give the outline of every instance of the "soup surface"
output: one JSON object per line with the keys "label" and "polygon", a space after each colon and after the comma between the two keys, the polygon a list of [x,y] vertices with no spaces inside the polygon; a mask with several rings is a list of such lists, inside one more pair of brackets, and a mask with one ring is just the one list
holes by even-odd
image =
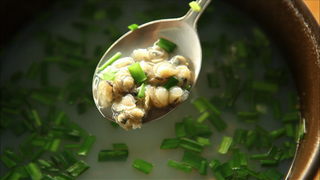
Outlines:
{"label": "soup surface", "polygon": [[[296,119],[283,120],[286,114],[291,113],[296,117],[298,108],[294,82],[281,53],[276,46],[251,19],[235,9],[220,1],[212,1],[198,22],[198,31],[202,46],[203,56],[201,73],[195,86],[186,101],[172,113],[158,121],[144,125],[143,129],[125,131],[103,118],[94,105],[91,93],[93,73],[98,60],[115,40],[128,31],[127,26],[133,23],[140,24],[153,20],[165,18],[180,17],[189,10],[188,1],[176,1],[124,0],[122,1],[67,1],[58,3],[49,13],[45,13],[22,30],[15,42],[1,55],[1,100],[5,106],[1,106],[1,122],[5,114],[13,118],[13,123],[7,126],[1,124],[1,155],[7,150],[12,150],[15,154],[19,154],[19,145],[34,132],[38,134],[36,141],[28,142],[36,153],[41,147],[41,143],[48,144],[50,150],[45,152],[39,157],[48,161],[53,154],[65,150],[65,145],[74,144],[81,144],[87,133],[92,135],[96,138],[91,148],[85,156],[76,155],[78,160],[83,160],[91,167],[80,175],[78,179],[211,179],[215,177],[214,173],[208,165],[206,175],[200,175],[198,170],[193,167],[189,174],[167,166],[168,159],[181,162],[186,149],[180,147],[173,149],[159,149],[164,139],[177,138],[174,125],[191,118],[199,129],[206,129],[204,134],[199,133],[194,137],[186,137],[195,140],[197,136],[209,139],[211,146],[204,146],[203,151],[197,154],[205,158],[209,164],[214,157],[222,163],[233,161],[233,148],[239,148],[241,153],[247,153],[248,168],[258,172],[265,172],[272,167],[285,175],[289,169],[294,154],[295,138],[291,131],[296,128]],[[98,162],[98,153],[102,150],[112,149],[113,143],[126,143],[129,154],[125,162]],[[280,163],[270,167],[262,167],[259,160],[250,159],[250,155],[267,154],[274,145],[287,155]],[[220,145],[224,137],[237,138],[235,131],[241,129],[247,132],[244,139],[248,140],[253,134],[255,144],[236,142],[226,154],[219,153]],[[27,108],[35,110],[41,121],[34,124],[36,131],[29,130],[23,123],[26,119],[20,115]],[[69,128],[74,122],[84,129],[77,136],[80,140],[71,139],[49,130],[61,131],[58,127]],[[153,164],[152,171],[147,175],[133,168],[132,164],[138,158]],[[227,126],[220,128],[210,122],[209,118],[198,124],[198,120],[205,112],[220,117]],[[193,104],[202,98],[209,100],[217,111],[212,112],[208,107],[203,113]],[[1,176],[12,170],[1,162]],[[26,157],[18,166],[30,164],[30,157]],[[70,150],[76,154],[80,151],[76,146]],[[52,146],[53,142],[59,143],[57,147]],[[25,102],[26,96],[31,106]],[[43,94],[50,98],[42,99]],[[18,105],[16,109],[9,105]],[[280,107],[280,118],[277,113]],[[9,110],[2,109],[9,106]],[[238,171],[234,170],[235,177]],[[254,179],[253,175],[248,178]]]}

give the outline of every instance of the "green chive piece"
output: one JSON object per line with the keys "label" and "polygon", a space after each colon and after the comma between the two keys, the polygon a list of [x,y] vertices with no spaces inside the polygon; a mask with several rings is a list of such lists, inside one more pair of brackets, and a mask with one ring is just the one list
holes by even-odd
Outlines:
{"label": "green chive piece", "polygon": [[119,52],[118,52],[109,59],[108,60],[107,62],[102,65],[99,69],[101,71],[105,69],[106,67],[110,65],[115,61],[121,57],[121,53]]}
{"label": "green chive piece", "polygon": [[237,113],[237,117],[238,121],[247,123],[256,122],[257,122],[259,117],[259,113],[257,112],[252,112],[242,111],[238,111]]}
{"label": "green chive piece", "polygon": [[31,143],[31,145],[39,147],[41,147],[45,146],[46,142],[46,140],[42,139],[34,139]]}
{"label": "green chive piece", "polygon": [[240,153],[240,162],[241,166],[247,166],[248,164],[247,158],[247,154],[245,153]]}
{"label": "green chive piece", "polygon": [[195,127],[197,132],[197,136],[211,136],[213,133],[213,131],[211,131],[209,125],[199,124],[195,124]]}
{"label": "green chive piece", "polygon": [[200,137],[196,137],[197,142],[204,145],[210,146],[211,144],[209,139],[207,138]]}
{"label": "green chive piece", "polygon": [[61,151],[58,156],[60,161],[66,169],[73,165],[74,164],[78,162],[78,158],[76,156],[73,152],[73,151],[68,149],[68,150]]}
{"label": "green chive piece", "polygon": [[304,139],[303,138],[306,132],[306,123],[305,125],[306,121],[304,117],[302,120],[302,122],[300,126],[300,134],[299,135],[300,139]]}
{"label": "green chive piece", "polygon": [[283,135],[284,135],[286,131],[285,128],[282,128],[275,130],[269,133],[269,135],[273,140],[277,139]]}
{"label": "green chive piece", "polygon": [[[54,177],[48,174],[43,173],[43,180],[56,180]],[[44,168],[43,170],[45,170]]]}
{"label": "green chive piece", "polygon": [[88,152],[92,146],[96,138],[95,137],[95,136],[89,134],[89,136],[88,134],[82,143],[77,153],[78,155],[85,156],[89,153]]}
{"label": "green chive piece", "polygon": [[44,148],[40,148],[39,150],[34,153],[30,159],[30,161],[34,162],[35,161],[38,159],[39,159],[39,158],[43,153],[45,151]]}
{"label": "green chive piece", "polygon": [[262,135],[266,136],[267,134],[268,136],[268,131],[265,130],[265,129],[258,125],[256,125],[254,129]]}
{"label": "green chive piece", "polygon": [[255,160],[267,159],[268,158],[268,154],[253,154],[255,155],[250,155],[250,159]]}
{"label": "green chive piece", "polygon": [[242,129],[236,129],[234,133],[234,134],[233,138],[235,143],[244,144],[246,140],[246,135],[247,137],[248,130]]}
{"label": "green chive piece", "polygon": [[22,175],[18,172],[13,172],[10,177],[9,180],[19,180],[20,179]]}
{"label": "green chive piece", "polygon": [[196,169],[200,170],[201,167],[201,163],[202,161],[206,161],[206,158],[203,157],[194,153],[187,151],[185,151],[182,159],[182,163],[183,163],[192,167]]}
{"label": "green chive piece", "polygon": [[108,67],[102,71],[101,76],[98,76],[103,80],[108,80],[113,81],[115,79],[116,75],[116,73],[119,71],[111,66],[110,66]]}
{"label": "green chive piece", "polygon": [[51,146],[49,150],[51,152],[56,152],[59,148],[61,141],[61,139],[54,139],[52,142]]}
{"label": "green chive piece", "polygon": [[177,45],[172,42],[163,38],[160,38],[158,43],[157,44],[158,46],[170,53],[174,51],[173,50],[177,47],[175,46]]}
{"label": "green chive piece", "polygon": [[140,62],[136,62],[136,63],[128,67],[128,69],[136,84],[139,84],[145,81],[147,78],[139,63]]}
{"label": "green chive piece", "polygon": [[225,179],[220,172],[221,171],[214,171],[214,175],[216,176],[217,180],[225,180]]}
{"label": "green chive piece", "polygon": [[197,122],[200,123],[202,123],[209,117],[210,113],[206,111],[204,112],[200,115],[201,116],[197,118]]}
{"label": "green chive piece", "polygon": [[221,164],[221,163],[218,159],[214,158],[213,158],[209,164],[209,167],[215,172],[217,169]]}
{"label": "green chive piece", "polygon": [[15,161],[16,162],[21,162],[24,160],[19,156],[15,154],[15,153],[10,150],[6,149],[3,154],[7,156],[11,159]]}
{"label": "green chive piece", "polygon": [[233,175],[233,172],[229,163],[223,163],[225,164],[221,164],[218,168],[217,170],[219,171],[224,178],[227,178]]}
{"label": "green chive piece", "polygon": [[54,177],[58,180],[74,180],[74,178],[70,176],[60,172],[57,176]]}
{"label": "green chive piece", "polygon": [[179,80],[174,76],[170,77],[169,79],[163,87],[167,89],[169,91],[172,87],[176,86],[179,82]]}
{"label": "green chive piece", "polygon": [[298,122],[300,118],[299,112],[297,111],[295,112],[291,112],[283,115],[282,120],[283,123]]}
{"label": "green chive piece", "polygon": [[167,165],[174,168],[185,172],[190,173],[192,168],[193,167],[189,166],[183,164],[169,159],[167,163]]}
{"label": "green chive piece", "polygon": [[171,138],[169,139],[164,139],[161,145],[160,149],[173,149],[178,147],[179,145],[180,139],[176,138]]}
{"label": "green chive piece", "polygon": [[207,175],[207,161],[201,161],[200,171],[200,175]]}
{"label": "green chive piece", "polygon": [[266,159],[264,160],[260,160],[261,167],[262,166],[273,166],[278,165],[278,161],[276,160],[272,160]]}
{"label": "green chive piece", "polygon": [[276,119],[281,119],[282,117],[281,109],[280,107],[280,103],[278,99],[274,99],[272,102],[273,117]]}
{"label": "green chive piece", "polygon": [[189,5],[193,11],[198,12],[202,11],[201,10],[201,6],[195,1],[193,1],[189,3]]}
{"label": "green chive piece", "polygon": [[248,131],[245,144],[248,149],[249,150],[250,150],[257,144],[259,136],[258,134],[252,131]]}
{"label": "green chive piece", "polygon": [[72,149],[79,148],[80,147],[79,144],[68,144],[63,146],[65,147],[63,148],[67,149],[71,148]]}
{"label": "green chive piece", "polygon": [[191,103],[200,111],[198,112],[203,113],[206,109],[210,109],[214,114],[219,115],[221,112],[212,105],[207,99],[203,97],[200,97],[196,99]]}
{"label": "green chive piece", "polygon": [[248,179],[248,176],[249,174],[245,172],[241,171],[237,171],[236,178],[239,179],[244,179],[242,180]]}
{"label": "green chive piece", "polygon": [[14,170],[14,172],[19,173],[21,175],[20,178],[28,178],[29,176],[29,175],[24,166],[19,166],[21,167],[16,167]]}
{"label": "green chive piece", "polygon": [[185,138],[181,138],[179,143],[179,147],[192,151],[197,153],[201,153],[203,151],[204,145],[190,139]]}
{"label": "green chive piece", "polygon": [[40,70],[40,63],[36,62],[33,62],[30,67],[27,74],[27,78],[31,80],[35,79],[38,74],[39,74]]}
{"label": "green chive piece", "polygon": [[285,176],[277,170],[273,168],[268,169],[265,173],[264,171],[264,174],[265,176],[270,179],[274,180],[278,180],[283,179],[281,178]]}
{"label": "green chive piece", "polygon": [[231,169],[236,170],[242,169],[241,168],[241,161],[240,152],[239,148],[234,148],[232,149],[233,153],[233,158],[234,164],[234,168]]}
{"label": "green chive piece", "polygon": [[187,135],[189,137],[193,137],[197,135],[197,133],[194,121],[192,117],[190,116],[186,117],[183,120],[184,127]]}
{"label": "green chive piece", "polygon": [[227,123],[219,116],[212,114],[210,114],[208,119],[213,126],[220,132],[226,129],[227,127]]}
{"label": "green chive piece", "polygon": [[137,29],[138,29],[139,26],[136,24],[132,24],[128,26],[129,29],[133,31]]}
{"label": "green chive piece", "polygon": [[22,158],[31,157],[33,154],[33,147],[31,146],[23,146],[19,147],[19,152]]}
{"label": "green chive piece", "polygon": [[80,142],[81,138],[81,132],[75,129],[69,129],[65,132],[64,136],[64,140],[65,139],[76,142]]}
{"label": "green chive piece", "polygon": [[182,123],[175,123],[175,131],[177,138],[186,137],[186,133],[184,125],[184,123],[180,122]]}
{"label": "green chive piece", "polygon": [[285,123],[285,132],[287,137],[293,137],[294,138],[295,137],[293,125],[291,123],[287,123],[286,125]]}
{"label": "green chive piece", "polygon": [[240,80],[238,79],[234,79],[232,80],[228,83],[226,88],[221,97],[224,99],[230,100],[236,95],[239,90],[240,84]]}
{"label": "green chive piece", "polygon": [[143,160],[139,158],[137,158],[132,165],[132,167],[133,167],[147,174],[149,174],[151,171],[153,167],[153,164],[150,163]]}
{"label": "green chive piece", "polygon": [[72,121],[73,122],[70,122],[68,126],[68,130],[66,131],[76,130],[80,132],[80,137],[84,137],[86,135],[86,131],[81,127],[79,125]]}
{"label": "green chive piece", "polygon": [[38,159],[38,163],[43,166],[47,168],[51,167],[51,164],[46,161],[42,159]]}
{"label": "green chive piece", "polygon": [[203,113],[207,108],[206,104],[204,102],[205,97],[204,99],[204,97],[200,97],[200,98],[195,99],[192,103],[197,110],[201,113]]}
{"label": "green chive piece", "polygon": [[14,173],[11,171],[9,171],[1,177],[1,180],[5,180],[9,179],[9,177]]}
{"label": "green chive piece", "polygon": [[71,166],[66,170],[71,176],[76,177],[77,177],[85,171],[91,167],[86,163],[83,161],[81,160]]}
{"label": "green chive piece", "polygon": [[232,145],[233,143],[233,138],[228,136],[224,136],[220,145],[218,152],[221,154],[226,154]]}
{"label": "green chive piece", "polygon": [[243,168],[242,166],[242,171],[246,172],[247,173],[256,178],[259,178],[258,173],[257,173],[251,169],[248,168],[244,166]]}
{"label": "green chive piece", "polygon": [[140,98],[144,97],[145,93],[145,89],[146,83],[142,83],[141,87],[138,93],[138,97]]}
{"label": "green chive piece", "polygon": [[38,164],[33,163],[29,163],[29,164],[25,166],[25,168],[30,176],[32,180],[40,180],[44,177],[43,176],[38,166],[36,165]]}
{"label": "green chive piece", "polygon": [[270,83],[266,82],[257,81],[253,81],[252,84],[253,89],[265,92],[272,93],[273,93],[273,94],[278,92],[279,90],[279,88],[277,84]]}
{"label": "green chive piece", "polygon": [[64,120],[66,117],[67,116],[64,111],[60,110],[57,116],[57,117],[54,122],[55,125],[61,125],[65,124]]}
{"label": "green chive piece", "polygon": [[128,148],[128,146],[124,143],[114,143],[112,144],[113,148],[113,149],[118,150],[127,150]]}
{"label": "green chive piece", "polygon": [[4,164],[10,169],[16,166],[18,164],[16,162],[11,159],[6,155],[1,155],[1,159]]}
{"label": "green chive piece", "polygon": [[125,162],[127,160],[128,154],[128,150],[100,150],[99,154],[98,155],[98,162],[104,162],[117,161],[121,161]]}
{"label": "green chive piece", "polygon": [[219,78],[218,73],[214,72],[210,73],[207,73],[207,78],[209,87],[212,88],[219,88],[220,86]]}
{"label": "green chive piece", "polygon": [[42,124],[38,114],[36,110],[34,109],[32,109],[31,112],[34,118],[35,123],[37,127],[40,127]]}

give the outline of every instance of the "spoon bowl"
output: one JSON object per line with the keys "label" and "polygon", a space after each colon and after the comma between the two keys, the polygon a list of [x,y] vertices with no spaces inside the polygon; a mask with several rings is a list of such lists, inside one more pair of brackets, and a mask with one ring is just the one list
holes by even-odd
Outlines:
{"label": "spoon bowl", "polygon": [[[189,65],[193,75],[191,82],[193,88],[196,82],[201,69],[202,53],[200,42],[197,32],[196,25],[198,19],[210,2],[212,0],[198,0],[197,2],[202,8],[201,12],[196,12],[191,9],[188,11],[186,15],[180,18],[166,19],[149,22],[139,26],[139,28],[133,31],[129,31],[112,44],[100,60],[94,73],[92,88],[94,101],[98,109],[102,116],[112,121],[116,121],[113,118],[113,113],[110,107],[106,108],[101,107],[99,104],[97,88],[100,80],[97,75],[99,72],[99,68],[111,57],[118,52],[121,52],[122,57],[130,57],[134,49],[141,48],[146,48],[151,46],[160,38],[164,38],[176,44],[177,46],[172,54],[175,55],[181,55],[190,60]],[[148,112],[148,116],[143,119],[143,124],[157,120],[168,114],[178,107],[181,103],[173,107],[169,107],[165,109],[153,109]]]}

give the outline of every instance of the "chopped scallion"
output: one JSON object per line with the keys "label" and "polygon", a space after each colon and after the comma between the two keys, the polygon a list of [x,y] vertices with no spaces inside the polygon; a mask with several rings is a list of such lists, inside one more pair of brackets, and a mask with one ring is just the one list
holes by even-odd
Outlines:
{"label": "chopped scallion", "polygon": [[68,173],[74,177],[78,177],[79,175],[91,167],[88,164],[81,160],[74,164],[66,170]]}
{"label": "chopped scallion", "polygon": [[107,60],[107,62],[102,65],[99,69],[101,71],[105,69],[106,67],[110,65],[115,61],[121,57],[121,53],[119,52],[116,53],[116,54],[111,57],[111,58]]}
{"label": "chopped scallion", "polygon": [[174,76],[170,77],[169,79],[163,87],[167,89],[169,92],[170,88],[171,88],[175,86],[179,83],[179,80]]}
{"label": "chopped scallion", "polygon": [[188,166],[183,164],[169,159],[167,163],[167,165],[174,168],[185,172],[190,173],[192,168],[190,167],[192,166]]}
{"label": "chopped scallion", "polygon": [[95,136],[89,134],[89,136],[88,134],[82,143],[79,149],[78,150],[77,154],[80,155],[85,156],[89,153],[88,152],[91,148],[96,139]]}
{"label": "chopped scallion", "polygon": [[140,98],[144,97],[145,93],[145,89],[146,83],[142,83],[141,87],[140,88],[138,94],[139,99]]}
{"label": "chopped scallion", "polygon": [[137,29],[138,29],[139,26],[136,24],[132,24],[128,26],[129,29],[133,31]]}
{"label": "chopped scallion", "polygon": [[149,174],[151,171],[153,167],[153,164],[152,164],[141,159],[137,158],[132,165],[132,167],[133,167],[147,174]]}
{"label": "chopped scallion", "polygon": [[179,143],[179,147],[195,152],[200,153],[203,151],[204,145],[195,141],[194,141],[190,139],[185,138],[181,138]]}
{"label": "chopped scallion", "polygon": [[174,51],[173,50],[177,47],[175,46],[177,45],[172,42],[163,38],[160,38],[158,43],[157,44],[158,46],[170,53]]}
{"label": "chopped scallion", "polygon": [[189,3],[189,5],[193,11],[198,12],[202,11],[201,10],[201,6],[195,1],[193,1]]}
{"label": "chopped scallion", "polygon": [[195,168],[199,170],[200,170],[201,166],[201,162],[203,161],[207,161],[205,160],[207,159],[201,156],[188,151],[185,151],[182,159],[182,163],[183,163],[190,166]]}
{"label": "chopped scallion", "polygon": [[130,73],[133,78],[135,83],[138,84],[139,84],[145,81],[147,78],[139,63],[140,62],[136,62],[136,63],[128,67],[128,69]]}
{"label": "chopped scallion", "polygon": [[160,149],[173,149],[178,147],[179,145],[180,139],[176,138],[171,138],[169,139],[164,139],[160,147]]}
{"label": "chopped scallion", "polygon": [[102,162],[117,161],[126,161],[128,156],[128,150],[100,150],[99,154],[98,155],[98,162]]}

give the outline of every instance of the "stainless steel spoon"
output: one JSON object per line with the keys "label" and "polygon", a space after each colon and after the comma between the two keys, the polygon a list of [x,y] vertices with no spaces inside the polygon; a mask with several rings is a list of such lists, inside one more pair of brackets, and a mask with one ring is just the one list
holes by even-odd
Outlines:
{"label": "stainless steel spoon", "polygon": [[[106,108],[103,108],[99,105],[97,89],[99,81],[99,77],[97,75],[99,72],[99,68],[102,65],[117,52],[121,52],[122,57],[130,57],[130,56],[134,49],[151,47],[160,37],[169,40],[177,45],[177,47],[174,51],[173,54],[184,56],[191,61],[191,66],[194,72],[192,83],[194,87],[200,72],[202,57],[202,52],[196,27],[198,19],[212,0],[198,0],[196,1],[202,8],[200,12],[196,12],[190,9],[185,16],[178,18],[160,20],[149,22],[139,26],[139,28],[133,31],[129,31],[112,44],[108,50],[105,53],[98,64],[94,74],[92,87],[94,100],[96,105],[102,116],[114,122],[112,111],[110,107]],[[156,110],[153,112],[148,111],[148,116],[143,119],[143,124],[157,120],[170,113],[182,103],[173,108],[169,108],[164,110]]]}

